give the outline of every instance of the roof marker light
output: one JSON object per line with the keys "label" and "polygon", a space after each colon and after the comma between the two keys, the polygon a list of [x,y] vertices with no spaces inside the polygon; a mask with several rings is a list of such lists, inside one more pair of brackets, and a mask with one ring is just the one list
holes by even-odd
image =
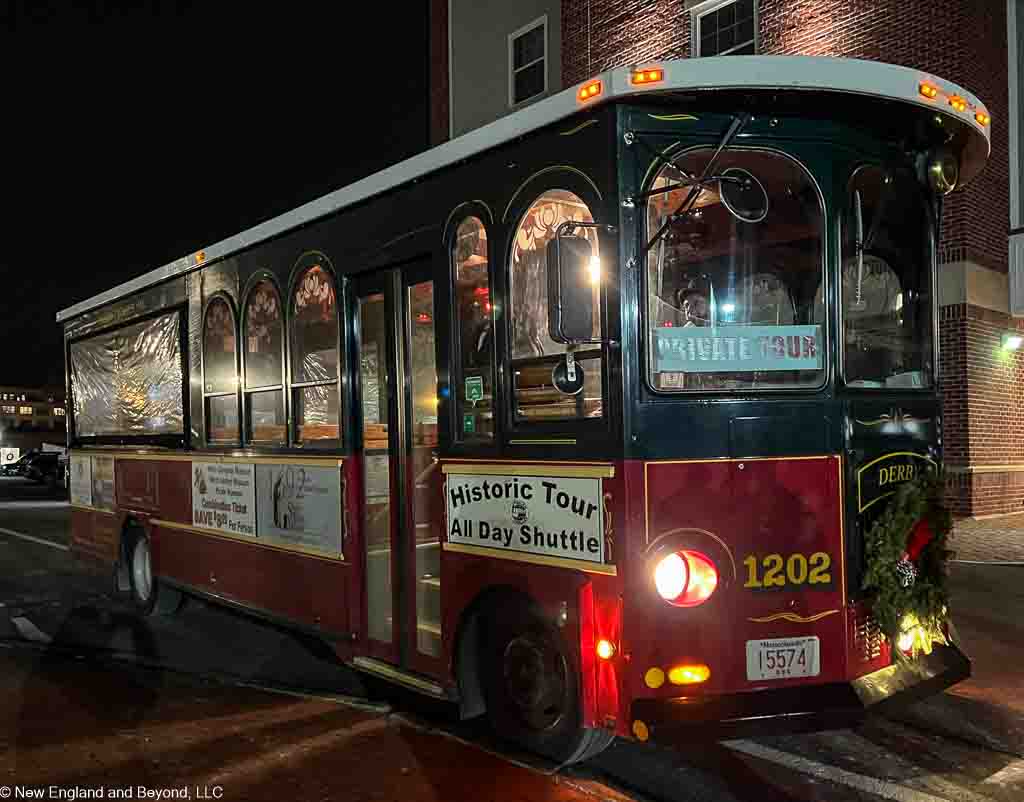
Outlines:
{"label": "roof marker light", "polygon": [[659,67],[652,67],[642,70],[634,71],[631,76],[631,83],[634,85],[647,85],[664,81],[664,70]]}
{"label": "roof marker light", "polygon": [[975,118],[978,123],[984,127],[987,127],[991,121],[991,116],[981,110],[975,113]]}
{"label": "roof marker light", "polygon": [[588,102],[601,95],[603,89],[602,80],[593,80],[583,85],[578,92],[578,101],[583,102]]}
{"label": "roof marker light", "polygon": [[933,99],[938,95],[938,88],[932,84],[927,82],[921,82],[919,85],[919,93],[926,98]]}
{"label": "roof marker light", "polygon": [[963,97],[956,95],[951,95],[948,100],[949,105],[955,110],[959,112],[964,112],[967,108],[967,102]]}

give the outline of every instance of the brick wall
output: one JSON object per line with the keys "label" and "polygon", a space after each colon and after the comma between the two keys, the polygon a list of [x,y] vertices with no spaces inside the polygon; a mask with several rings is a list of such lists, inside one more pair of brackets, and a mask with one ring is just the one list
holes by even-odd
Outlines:
{"label": "brick wall", "polygon": [[611,67],[657,59],[685,58],[689,56],[689,15],[683,11],[683,0],[562,0],[562,33],[563,85],[570,86]]}
{"label": "brick wall", "polygon": [[1011,330],[1024,331],[1024,320],[1017,322],[1007,314],[965,304],[956,304],[943,308],[940,325],[942,354],[941,361],[945,442],[945,460],[949,474],[948,497],[956,514],[980,516],[1024,511],[1024,473],[1009,468],[1024,465],[1024,352],[1003,351],[1001,347],[1002,335]]}

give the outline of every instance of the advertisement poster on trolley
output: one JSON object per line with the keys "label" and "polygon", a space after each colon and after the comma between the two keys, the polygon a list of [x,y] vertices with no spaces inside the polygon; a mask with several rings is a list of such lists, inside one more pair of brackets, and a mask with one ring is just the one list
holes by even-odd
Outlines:
{"label": "advertisement poster on trolley", "polygon": [[302,548],[340,558],[342,554],[341,531],[341,517],[342,511],[340,469],[336,467],[318,467],[303,465],[261,464],[256,466],[256,483],[258,499],[258,530],[260,539],[280,545]]}
{"label": "advertisement poster on trolley", "polygon": [[193,462],[192,497],[194,525],[236,535],[255,536],[254,466],[250,464],[232,464]]}

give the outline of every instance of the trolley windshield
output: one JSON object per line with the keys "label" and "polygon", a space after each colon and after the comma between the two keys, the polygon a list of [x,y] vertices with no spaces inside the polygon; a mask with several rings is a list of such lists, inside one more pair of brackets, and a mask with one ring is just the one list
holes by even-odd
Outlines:
{"label": "trolley windshield", "polygon": [[[651,188],[669,190],[649,196],[647,208],[648,232],[666,231],[649,249],[647,271],[648,378],[653,389],[664,392],[810,388],[823,385],[825,377],[825,308],[816,301],[824,287],[823,241],[824,219],[821,197],[809,173],[792,159],[778,152],[733,149],[721,153],[712,171],[723,180],[702,184],[695,201],[685,204],[695,178],[702,175],[715,150],[700,147],[662,167]],[[751,207],[739,208],[729,197],[755,196],[760,200]],[[735,194],[728,181],[743,182]]]}

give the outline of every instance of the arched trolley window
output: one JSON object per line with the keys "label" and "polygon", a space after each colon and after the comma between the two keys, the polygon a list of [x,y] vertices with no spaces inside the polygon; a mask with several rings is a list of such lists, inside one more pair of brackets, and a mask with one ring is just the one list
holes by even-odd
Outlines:
{"label": "arched trolley window", "polygon": [[211,444],[237,444],[239,440],[239,419],[236,322],[234,311],[230,302],[225,296],[215,295],[209,301],[205,311],[203,333],[203,388],[207,435],[207,441]]}
{"label": "arched trolley window", "polygon": [[[560,225],[571,220],[588,223],[593,222],[592,214],[584,201],[570,191],[551,189],[544,192],[528,209],[519,223],[512,248],[510,268],[510,305],[508,316],[511,323],[511,344],[514,394],[514,416],[517,422],[594,418],[603,415],[602,392],[602,360],[599,345],[585,345],[574,351],[576,366],[583,371],[583,387],[574,394],[563,393],[554,386],[552,375],[567,349],[566,345],[554,342],[548,335],[548,306],[546,268],[546,247]],[[599,304],[601,271],[597,237],[595,228],[581,228],[574,233],[589,240],[594,254],[591,269],[593,280],[593,340],[601,337]]]}
{"label": "arched trolley window", "polygon": [[290,342],[292,399],[295,423],[294,437],[297,444],[310,446],[333,447],[340,445],[339,412],[339,329],[336,288],[330,264],[323,254],[314,253],[303,256],[295,272],[290,311]]}
{"label": "arched trolley window", "polygon": [[244,381],[246,418],[246,443],[284,445],[288,441],[284,405],[284,337],[283,308],[277,286],[270,280],[265,278],[257,281],[249,291],[244,309],[243,326]]}
{"label": "arched trolley window", "polygon": [[462,440],[494,440],[494,313],[489,272],[487,229],[478,217],[466,217],[457,228],[452,246],[456,311],[457,359],[458,369],[456,398],[457,431]]}

